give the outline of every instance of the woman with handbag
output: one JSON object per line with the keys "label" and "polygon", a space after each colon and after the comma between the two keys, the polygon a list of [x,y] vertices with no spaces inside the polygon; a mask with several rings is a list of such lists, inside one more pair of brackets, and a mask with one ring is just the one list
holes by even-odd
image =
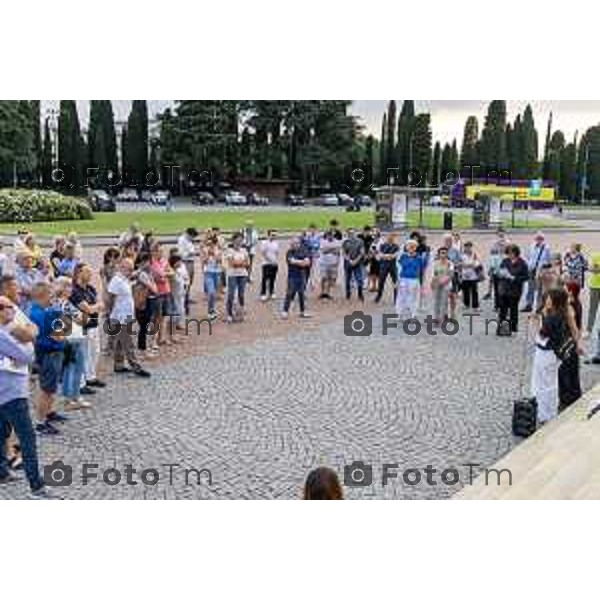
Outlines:
{"label": "woman with handbag", "polygon": [[463,304],[465,309],[470,310],[479,311],[479,292],[478,287],[483,275],[483,264],[475,250],[471,241],[464,242],[464,249],[461,257],[459,273],[463,298]]}
{"label": "woman with handbag", "polygon": [[577,341],[573,338],[571,329],[572,321],[568,300],[568,294],[564,289],[552,288],[546,293],[543,307],[540,315],[533,316],[540,324],[535,342],[535,352],[532,370],[531,391],[537,402],[537,419],[539,426],[558,416],[559,400],[559,368],[562,362],[570,359],[571,354],[578,351]]}
{"label": "woman with handbag", "polygon": [[444,246],[438,249],[436,260],[433,263],[431,286],[433,298],[433,311],[434,321],[436,325],[441,325],[448,317],[448,309],[449,293],[451,288],[454,271],[453,263],[448,259],[448,249]]}
{"label": "woman with handbag", "polygon": [[137,346],[139,351],[148,359],[155,357],[158,353],[158,346],[155,344],[148,344],[148,338],[149,334],[155,341],[157,332],[150,326],[155,320],[158,305],[157,301],[158,291],[153,275],[150,268],[150,254],[142,252],[138,255],[136,263],[136,268],[132,290],[134,300],[135,316],[138,326]]}

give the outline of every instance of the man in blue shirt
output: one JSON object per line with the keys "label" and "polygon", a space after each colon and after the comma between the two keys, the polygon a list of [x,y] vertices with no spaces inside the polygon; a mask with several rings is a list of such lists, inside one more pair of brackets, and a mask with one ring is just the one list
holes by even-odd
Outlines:
{"label": "man in blue shirt", "polygon": [[28,399],[30,395],[29,368],[33,360],[33,348],[30,343],[31,333],[27,326],[14,323],[15,309],[13,303],[4,296],[0,296],[0,484],[10,483],[18,478],[9,468],[5,450],[8,437],[13,428],[18,438],[23,456],[24,470],[33,496],[39,498],[49,497],[40,474],[37,455],[36,440],[29,414]]}
{"label": "man in blue shirt", "polygon": [[54,412],[54,396],[58,388],[63,362],[63,355],[65,347],[66,322],[62,311],[51,307],[51,295],[50,286],[45,283],[39,283],[34,286],[32,294],[32,304],[30,314],[30,319],[38,328],[38,335],[35,342],[35,352],[36,360],[39,370],[39,382],[41,393],[36,409],[36,431],[43,435],[55,435],[61,433],[52,423]]}
{"label": "man in blue shirt", "polygon": [[305,291],[307,274],[307,269],[310,268],[311,260],[308,252],[306,248],[302,243],[302,237],[297,237],[292,239],[289,250],[286,255],[286,262],[288,266],[288,277],[287,290],[282,315],[283,318],[288,318],[289,313],[289,309],[296,295],[298,296],[301,317],[305,318],[309,316],[305,311]]}
{"label": "man in blue shirt", "polygon": [[529,279],[527,283],[526,300],[523,312],[531,312],[533,307],[536,293],[540,294],[540,287],[538,279],[538,275],[542,267],[551,262],[551,254],[549,245],[545,243],[545,238],[543,232],[537,232],[534,239],[534,243],[530,247],[527,260],[527,264],[529,269]]}

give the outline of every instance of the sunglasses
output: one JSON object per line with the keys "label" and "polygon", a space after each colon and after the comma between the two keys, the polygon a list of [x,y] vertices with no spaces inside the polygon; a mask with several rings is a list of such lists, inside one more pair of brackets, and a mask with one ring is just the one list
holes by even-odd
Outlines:
{"label": "sunglasses", "polygon": [[9,304],[0,304],[0,310],[10,309],[14,309],[14,306]]}

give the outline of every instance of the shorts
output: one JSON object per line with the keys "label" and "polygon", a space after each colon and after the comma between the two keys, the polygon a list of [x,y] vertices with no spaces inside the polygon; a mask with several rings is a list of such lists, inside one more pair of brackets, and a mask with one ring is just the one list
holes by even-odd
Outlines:
{"label": "shorts", "polygon": [[55,393],[58,389],[62,371],[63,363],[63,351],[47,353],[39,353],[37,356],[37,362],[39,370],[39,384],[42,391],[51,394]]}
{"label": "shorts", "polygon": [[177,315],[177,309],[175,303],[173,294],[170,293],[163,296],[162,316],[165,317],[173,316]]}
{"label": "shorts", "polygon": [[333,280],[337,279],[339,269],[339,265],[320,265],[320,272],[321,278],[326,279]]}

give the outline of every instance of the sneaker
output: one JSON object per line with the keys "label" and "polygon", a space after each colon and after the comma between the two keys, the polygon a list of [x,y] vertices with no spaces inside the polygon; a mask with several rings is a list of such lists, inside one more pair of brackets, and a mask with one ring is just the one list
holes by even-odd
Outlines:
{"label": "sneaker", "polygon": [[129,367],[123,366],[119,366],[121,367],[114,367],[114,373],[117,374],[129,373],[132,371]]}
{"label": "sneaker", "polygon": [[486,301],[491,299],[491,295],[490,293],[486,293],[483,297],[482,300]]}
{"label": "sneaker", "polygon": [[49,489],[45,486],[44,486],[36,490],[30,492],[30,498],[37,500],[63,500],[64,498],[54,491]]}
{"label": "sneaker", "polygon": [[307,318],[311,318],[312,316],[311,314],[306,312],[302,312],[301,314],[300,312],[300,318],[307,319]]}
{"label": "sneaker", "polygon": [[59,430],[50,423],[46,421],[43,423],[39,423],[35,426],[35,430],[38,434],[43,435],[59,435],[61,434],[60,430]]}
{"label": "sneaker", "polygon": [[87,385],[86,385],[80,388],[80,394],[85,395],[92,395],[96,394],[96,391]]}
{"label": "sneaker", "polygon": [[233,317],[229,315],[226,318],[226,322],[230,324],[231,323],[233,323]]}
{"label": "sneaker", "polygon": [[265,295],[261,295],[260,299],[264,302],[268,300],[268,297]]}
{"label": "sneaker", "polygon": [[288,319],[289,317],[289,313],[285,311],[284,310],[281,314],[281,317],[284,319]]}
{"label": "sneaker", "polygon": [[276,294],[271,294],[270,296],[270,300],[276,300],[277,298]]}
{"label": "sneaker", "polygon": [[64,410],[69,412],[82,409],[91,407],[91,404],[80,399],[71,399],[69,400],[65,400],[64,405]]}
{"label": "sneaker", "polygon": [[532,311],[532,306],[526,306],[520,311],[523,313],[533,312]]}
{"label": "sneaker", "polygon": [[80,409],[88,409],[92,407],[93,405],[89,402],[85,400],[81,399],[79,399],[75,401],[78,405]]}
{"label": "sneaker", "polygon": [[61,414],[54,411],[49,413],[48,414],[46,418],[48,422],[53,422],[62,423],[67,421],[70,419],[66,416]]}
{"label": "sneaker", "polygon": [[133,368],[133,373],[137,376],[148,378],[151,376],[151,373],[140,366]]}
{"label": "sneaker", "polygon": [[87,380],[86,383],[86,387],[91,387],[102,388],[106,387],[106,383],[96,378],[97,379]]}
{"label": "sneaker", "polygon": [[9,468],[14,471],[22,470],[23,468],[23,458],[21,454],[17,454],[19,455],[14,456],[8,461],[9,465]]}
{"label": "sneaker", "polygon": [[19,480],[19,478],[16,473],[14,473],[10,468],[5,475],[1,476],[0,477],[0,485],[2,485],[11,483],[15,482]]}

